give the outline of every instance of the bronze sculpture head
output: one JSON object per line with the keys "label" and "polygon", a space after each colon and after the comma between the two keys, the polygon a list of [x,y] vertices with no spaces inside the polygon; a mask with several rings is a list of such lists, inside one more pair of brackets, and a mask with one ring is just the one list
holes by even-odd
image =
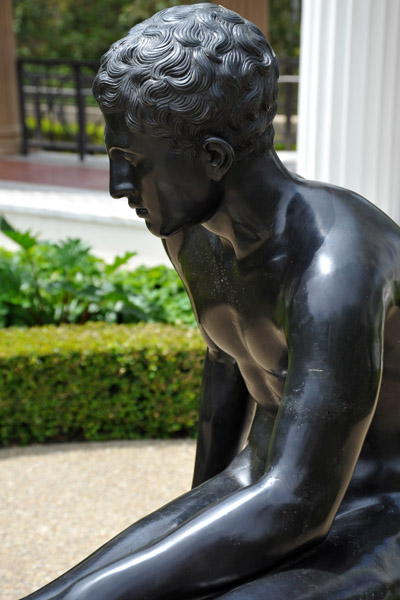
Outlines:
{"label": "bronze sculpture head", "polygon": [[224,138],[234,149],[236,160],[254,153],[267,151],[272,148],[274,134],[272,122],[276,112],[278,65],[276,57],[264,35],[256,26],[228,9],[212,4],[204,3],[190,6],[178,6],[162,11],[131,29],[127,36],[114,44],[102,58],[101,66],[93,86],[94,95],[104,113],[124,112],[126,126],[129,130],[168,139],[172,151],[177,150],[196,156],[207,136]]}

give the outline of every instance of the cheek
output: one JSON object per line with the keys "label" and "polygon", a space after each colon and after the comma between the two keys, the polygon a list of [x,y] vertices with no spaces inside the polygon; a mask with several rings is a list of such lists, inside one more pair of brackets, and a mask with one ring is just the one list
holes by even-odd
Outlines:
{"label": "cheek", "polygon": [[157,185],[154,180],[150,177],[144,177],[141,182],[141,193],[143,201],[144,207],[149,210],[157,208],[159,203],[158,198],[159,194],[158,190]]}
{"label": "cheek", "polygon": [[160,212],[165,216],[170,215],[175,215],[177,216],[186,211],[189,205],[190,199],[190,195],[186,190],[179,186],[174,182],[170,182],[163,180],[158,180],[155,185],[155,194],[157,198],[157,201]]}

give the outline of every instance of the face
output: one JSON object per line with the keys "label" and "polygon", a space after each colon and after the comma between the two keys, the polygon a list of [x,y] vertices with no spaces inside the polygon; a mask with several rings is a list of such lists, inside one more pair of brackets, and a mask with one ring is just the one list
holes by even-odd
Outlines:
{"label": "face", "polygon": [[110,194],[115,198],[127,197],[129,206],[136,210],[137,215],[145,219],[148,229],[157,237],[168,237],[188,226],[201,223],[209,219],[216,210],[218,201],[215,181],[211,180],[207,173],[204,156],[190,161],[184,154],[171,153],[166,140],[128,131],[123,113],[104,115],[106,123],[105,136],[110,162]]}

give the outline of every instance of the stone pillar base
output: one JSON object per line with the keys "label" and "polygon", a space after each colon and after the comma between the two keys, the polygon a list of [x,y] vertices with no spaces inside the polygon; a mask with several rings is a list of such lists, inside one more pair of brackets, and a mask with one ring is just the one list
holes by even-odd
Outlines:
{"label": "stone pillar base", "polygon": [[20,129],[15,59],[16,61],[15,44],[13,31],[12,8],[11,0],[0,0],[0,80],[1,84],[0,105],[0,154],[20,153]]}
{"label": "stone pillar base", "polygon": [[244,18],[249,20],[252,22],[268,37],[269,22],[269,0],[221,0],[215,4],[221,4],[225,7],[238,13]]}
{"label": "stone pillar base", "polygon": [[18,154],[21,152],[20,137],[20,129],[19,125],[15,125],[5,126],[0,128],[0,155]]}

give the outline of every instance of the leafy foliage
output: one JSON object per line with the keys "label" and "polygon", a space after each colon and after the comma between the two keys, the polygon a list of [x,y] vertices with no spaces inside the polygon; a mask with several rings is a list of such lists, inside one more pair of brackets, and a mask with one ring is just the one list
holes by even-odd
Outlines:
{"label": "leafy foliage", "polygon": [[[14,25],[17,41],[19,56],[26,58],[66,59],[85,60],[98,60],[111,44],[125,35],[131,27],[162,9],[182,3],[177,0],[13,0],[14,10]],[[189,4],[194,0],[184,0]]]}
{"label": "leafy foliage", "polygon": [[[78,124],[74,122],[70,123],[62,123],[47,117],[42,117],[40,123],[40,133],[42,137],[51,141],[76,141],[79,132],[79,128]],[[99,146],[104,146],[104,127],[103,123],[96,123],[90,122],[86,124],[86,139],[88,143],[95,144]],[[27,117],[25,121],[29,136],[32,137],[34,133],[38,128],[37,118],[33,117]]]}
{"label": "leafy foliage", "polygon": [[[125,35],[131,27],[162,9],[183,3],[190,4],[199,0],[100,0],[13,0],[15,30],[17,38],[19,56],[26,58],[50,58],[57,59],[98,60],[113,42]],[[299,55],[300,24],[301,0],[270,0],[270,39],[278,57],[294,57]]]}
{"label": "leafy foliage", "polygon": [[300,30],[301,8],[301,0],[270,0],[269,37],[272,46],[279,59],[285,57],[299,57],[300,47]]}
{"label": "leafy foliage", "polygon": [[102,323],[88,323],[84,326],[73,325],[57,327],[12,328],[0,330],[0,443],[4,445],[81,440],[130,439],[195,435],[197,419],[204,345],[197,329],[158,324],[134,325],[109,325]]}
{"label": "leafy foliage", "polygon": [[91,253],[89,246],[77,239],[68,239],[59,243],[41,242],[30,232],[18,232],[1,216],[0,230],[21,247],[17,252],[10,252],[0,248],[0,327],[71,323],[83,324],[89,320],[121,323],[158,322],[194,325],[195,321],[183,284],[173,269],[162,266],[149,268],[143,266],[131,271],[123,268],[135,253],[129,252],[121,257],[116,257],[111,265]]}

